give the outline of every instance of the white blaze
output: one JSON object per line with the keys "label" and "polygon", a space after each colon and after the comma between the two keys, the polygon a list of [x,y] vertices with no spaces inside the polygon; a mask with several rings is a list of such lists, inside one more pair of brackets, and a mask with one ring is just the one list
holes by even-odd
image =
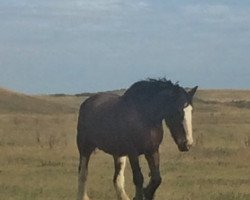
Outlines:
{"label": "white blaze", "polygon": [[184,111],[184,118],[183,123],[186,134],[186,137],[188,145],[192,145],[193,143],[192,128],[192,109],[193,109],[191,105],[190,105],[186,107],[185,107],[183,111]]}

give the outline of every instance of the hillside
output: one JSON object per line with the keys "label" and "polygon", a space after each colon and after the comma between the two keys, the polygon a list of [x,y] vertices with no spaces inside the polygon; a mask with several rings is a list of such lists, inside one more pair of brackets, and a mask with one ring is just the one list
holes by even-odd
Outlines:
{"label": "hillside", "polygon": [[18,113],[24,113],[22,114],[31,113],[41,114],[62,113],[70,113],[75,112],[75,109],[68,105],[58,103],[50,101],[33,96],[31,96],[11,91],[1,88],[0,89],[0,112],[1,114]]}
{"label": "hillside", "polygon": [[[86,100],[89,96],[95,95],[97,93],[80,93],[78,94],[72,95],[64,94],[60,94],[44,95],[35,96],[37,97],[40,99],[41,99],[52,102],[61,104],[62,105],[69,106],[77,111],[80,107],[81,103]],[[120,90],[106,91],[104,92],[117,94],[119,95],[122,95],[125,91],[125,89],[118,89]]]}
{"label": "hillside", "polygon": [[[19,113],[28,114],[32,113],[39,114],[46,114],[69,113],[73,113],[78,112],[80,105],[87,97],[85,93],[82,94],[70,95],[65,94],[61,95],[39,95],[33,96],[15,92],[0,87],[0,114]],[[204,104],[211,103],[215,103],[226,104],[231,106],[238,107],[250,108],[250,91],[246,90],[198,90],[196,97],[195,97],[197,101]],[[108,91],[110,92],[119,94],[123,94],[124,90],[118,90],[114,91]],[[89,95],[93,95],[92,93]]]}
{"label": "hillside", "polygon": [[212,89],[214,90],[201,90],[199,89],[196,95],[197,98],[208,101],[225,102],[232,102],[245,101],[249,102],[250,100],[250,90],[234,90],[230,89],[218,90]]}

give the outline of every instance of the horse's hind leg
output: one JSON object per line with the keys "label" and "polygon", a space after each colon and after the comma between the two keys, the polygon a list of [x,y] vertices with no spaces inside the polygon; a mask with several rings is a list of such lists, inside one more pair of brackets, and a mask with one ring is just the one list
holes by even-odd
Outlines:
{"label": "horse's hind leg", "polygon": [[78,175],[78,187],[77,200],[89,200],[89,198],[87,194],[87,184],[86,186],[87,181],[88,169],[88,164],[91,153],[87,153],[89,154],[82,155],[80,154],[79,168]]}
{"label": "horse's hind leg", "polygon": [[125,191],[125,182],[124,173],[126,165],[126,156],[120,157],[118,157],[114,156],[114,164],[115,168],[114,179],[113,178],[114,185],[117,195],[118,200],[130,200]]}

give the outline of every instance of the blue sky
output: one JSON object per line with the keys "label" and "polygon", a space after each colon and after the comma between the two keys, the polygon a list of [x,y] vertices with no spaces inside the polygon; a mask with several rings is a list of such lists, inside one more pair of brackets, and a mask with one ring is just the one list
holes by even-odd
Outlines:
{"label": "blue sky", "polygon": [[250,1],[214,0],[207,1],[197,0],[167,0],[159,0],[153,1],[143,0],[27,0],[0,0],[0,87],[4,87],[29,94],[48,93],[72,93],[102,91],[129,87],[133,82],[150,77],[166,77],[174,82],[178,81],[183,86],[190,86],[198,85],[202,88],[225,88],[250,89]]}

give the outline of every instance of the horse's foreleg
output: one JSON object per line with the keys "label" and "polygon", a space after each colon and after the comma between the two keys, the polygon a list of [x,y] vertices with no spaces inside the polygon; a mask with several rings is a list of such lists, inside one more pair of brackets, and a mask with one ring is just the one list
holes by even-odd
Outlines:
{"label": "horse's foreleg", "polygon": [[129,154],[129,159],[131,166],[133,174],[133,179],[135,186],[136,191],[135,195],[134,200],[143,200],[143,181],[144,181],[142,173],[140,168],[138,156],[130,155]]}
{"label": "horse's foreleg", "polygon": [[151,178],[149,183],[147,187],[144,190],[144,192],[145,200],[153,200],[156,189],[158,188],[161,183],[161,178],[159,168],[159,154],[158,149],[157,151],[151,154],[146,154],[145,156],[149,166]]}
{"label": "horse's foreleg", "polygon": [[113,178],[114,185],[117,195],[118,200],[130,200],[125,191],[125,182],[124,173],[126,165],[126,156],[122,157],[118,157],[114,156],[114,164],[115,168],[114,179]]}
{"label": "horse's foreleg", "polygon": [[78,174],[78,187],[77,200],[89,200],[89,198],[87,194],[87,184],[86,186],[87,181],[88,169],[88,164],[90,156],[90,153],[89,155],[81,156],[80,157],[79,169]]}

